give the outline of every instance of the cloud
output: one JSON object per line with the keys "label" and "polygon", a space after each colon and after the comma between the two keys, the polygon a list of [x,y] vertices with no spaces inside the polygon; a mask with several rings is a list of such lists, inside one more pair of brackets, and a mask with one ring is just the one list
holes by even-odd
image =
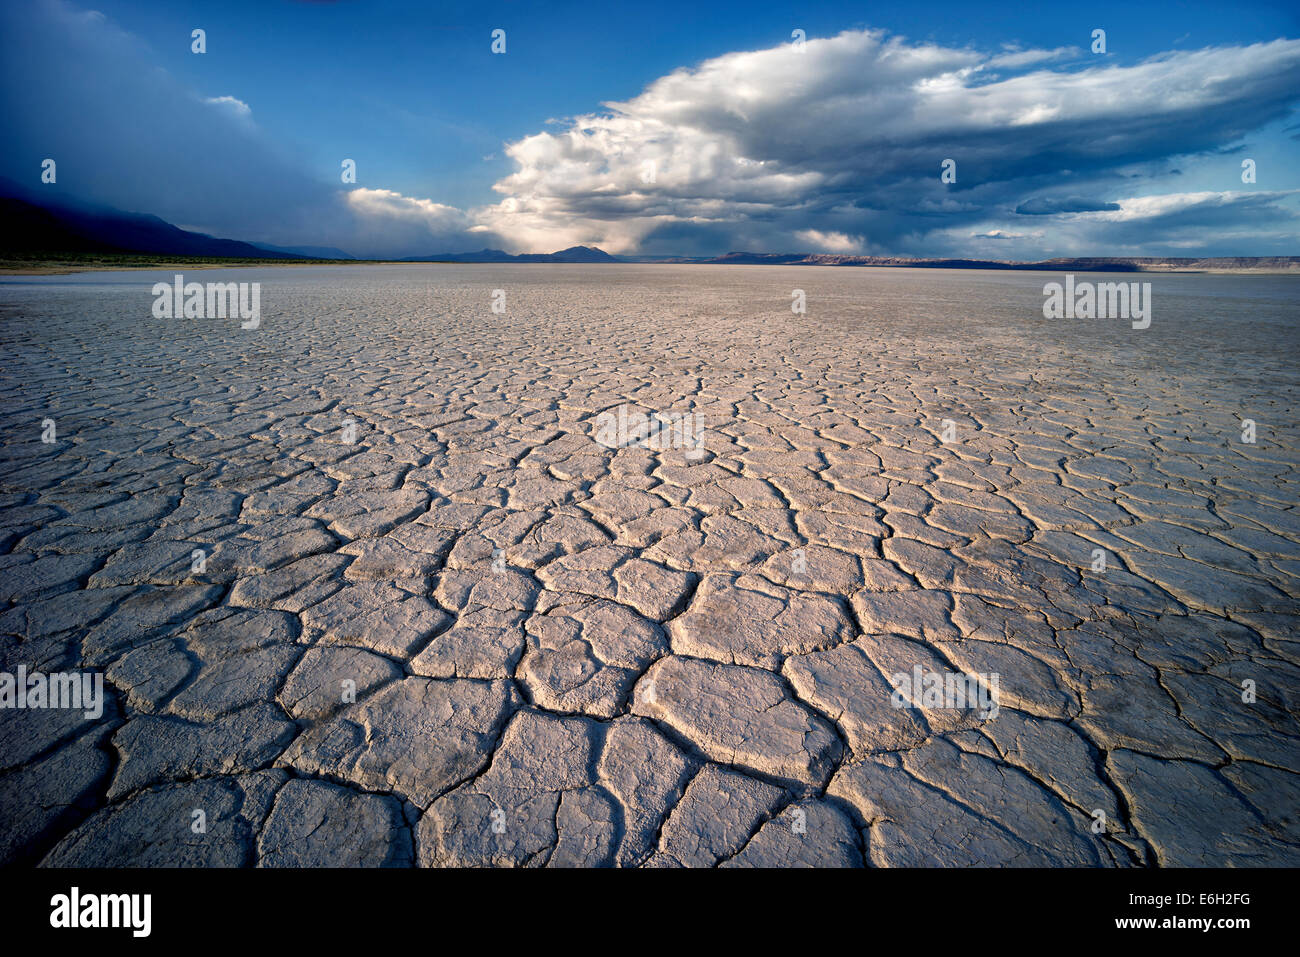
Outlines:
{"label": "cloud", "polygon": [[234,116],[246,118],[251,116],[251,110],[248,104],[232,96],[226,95],[215,97],[208,97],[203,99],[204,103],[227,110]]}
{"label": "cloud", "polygon": [[798,231],[794,237],[813,251],[833,253],[853,253],[860,252],[863,247],[863,241],[861,237],[848,235],[841,232],[832,232],[826,233],[813,229]]}
{"label": "cloud", "polygon": [[354,218],[354,247],[365,249],[371,255],[399,258],[410,256],[455,252],[502,245],[499,237],[478,225],[463,210],[427,199],[409,197],[393,190],[356,187],[347,192],[345,201]]}
{"label": "cloud", "polygon": [[413,223],[432,232],[445,232],[451,229],[466,229],[470,224],[464,212],[454,207],[436,203],[431,200],[408,197],[394,191],[385,189],[355,188],[347,192],[347,202],[359,215]]}
{"label": "cloud", "polygon": [[[1286,203],[1300,195],[1300,190],[1176,192],[1117,198],[1110,206],[1115,208],[1062,213],[1050,221],[1051,253],[1043,251],[1047,230],[1034,230],[1026,234],[994,224],[969,238],[1007,240],[1002,246],[1008,258],[1043,258],[1048,255],[1264,255],[1271,251],[1281,255],[1294,255],[1300,212]],[[946,230],[931,237],[939,242],[955,238]]]}
{"label": "cloud", "polygon": [[995,69],[1015,69],[1039,63],[1079,56],[1083,53],[1080,48],[1071,46],[1048,49],[1015,50],[995,56],[988,60],[984,67]]}
{"label": "cloud", "polygon": [[42,158],[53,157],[58,163],[58,189],[66,195],[160,216],[164,220],[216,235],[283,245],[329,245],[360,255],[393,256],[478,248],[497,237],[481,229],[470,235],[468,219],[457,210],[383,190],[351,191],[338,180],[338,169],[317,170],[294,149],[254,123],[248,103],[230,94],[209,95],[191,88],[154,64],[158,58],[142,40],[124,31],[98,11],[82,11],[61,0],[38,0],[30,4],[0,4],[0,134],[7,146],[0,154],[0,174],[21,184],[37,184]]}
{"label": "cloud", "polygon": [[[796,236],[859,236],[864,247],[920,250],[956,225],[979,222],[998,209],[1043,216],[1113,207],[1109,200],[1035,198],[1016,204],[1026,190],[1051,185],[1104,186],[1177,156],[1213,152],[1289,112],[1300,88],[1300,41],[1291,40],[1163,54],[1129,66],[1107,63],[1075,69],[1037,69],[1009,77],[987,73],[1070,56],[1070,49],[989,54],[907,41],[868,29],[808,40],[802,53],[789,44],[764,50],[731,53],[659,78],[638,96],[506,145],[517,169],[494,186],[508,199],[478,214],[502,235],[598,244],[616,250],[677,251],[694,234],[705,245],[782,250]],[[957,183],[940,183],[940,161],[955,159]]]}
{"label": "cloud", "polygon": [[1090,218],[1106,222],[1152,221],[1196,214],[1202,215],[1228,209],[1239,210],[1245,208],[1256,210],[1272,206],[1275,202],[1297,194],[1300,190],[1281,190],[1277,191],[1256,191],[1190,192],[1127,198],[1112,204],[1114,211],[1108,210]]}
{"label": "cloud", "polygon": [[1054,215],[1058,214],[1096,211],[1119,210],[1120,206],[1116,203],[1073,196],[1068,197],[1038,197],[1025,201],[1014,210],[1019,215]]}
{"label": "cloud", "polygon": [[57,160],[59,193],[156,215],[221,235],[289,244],[323,232],[347,214],[327,187],[307,175],[290,153],[252,122],[246,104],[232,96],[207,94],[189,87],[155,64],[157,57],[142,40],[122,30],[100,13],[81,11],[60,0],[38,0],[32,4],[0,5],[0,110],[6,149],[0,152],[0,173],[22,184],[33,184],[41,156]]}

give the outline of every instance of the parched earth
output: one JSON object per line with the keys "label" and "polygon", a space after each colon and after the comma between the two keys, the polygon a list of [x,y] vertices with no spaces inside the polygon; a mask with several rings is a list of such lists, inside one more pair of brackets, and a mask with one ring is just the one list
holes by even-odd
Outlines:
{"label": "parched earth", "polygon": [[[72,709],[0,709],[0,862],[57,865],[520,865],[543,866],[1252,865],[1300,863],[1300,533],[1295,406],[1300,335],[1295,279],[1155,276],[1153,323],[1042,320],[1042,275],[817,268],[546,265],[194,271],[187,280],[261,281],[261,328],[221,319],[153,320],[150,274],[57,277],[0,286],[0,671],[103,674],[106,703],[98,719]],[[623,413],[698,414],[702,449],[598,442],[600,415]],[[974,676],[994,703],[906,697],[895,688],[910,675]],[[794,289],[806,290],[807,314],[790,311]]]}

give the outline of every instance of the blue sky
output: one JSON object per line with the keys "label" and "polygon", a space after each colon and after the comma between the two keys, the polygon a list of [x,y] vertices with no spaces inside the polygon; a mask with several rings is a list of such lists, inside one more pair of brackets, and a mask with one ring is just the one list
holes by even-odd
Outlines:
{"label": "blue sky", "polygon": [[[167,4],[134,0],[0,0],[3,176],[38,183],[41,158],[58,159],[60,193],[156,214],[186,227],[259,242],[336,245],[361,255],[414,255],[494,246],[528,252],[587,242],[621,253],[709,255],[734,249],[1035,258],[1052,255],[1258,255],[1299,253],[1300,18],[1293,3],[1043,5],[682,3],[637,4],[265,2]],[[344,157],[357,161],[357,183],[339,182]],[[191,53],[190,31],[206,30],[207,53]],[[940,182],[941,161],[956,160],[956,183]],[[489,50],[495,28],[506,30],[506,54]],[[1106,30],[1106,53],[1089,50],[1096,27]],[[1241,182],[1242,159],[1256,162],[1256,182]],[[790,37],[797,28],[809,41],[797,52]]]}

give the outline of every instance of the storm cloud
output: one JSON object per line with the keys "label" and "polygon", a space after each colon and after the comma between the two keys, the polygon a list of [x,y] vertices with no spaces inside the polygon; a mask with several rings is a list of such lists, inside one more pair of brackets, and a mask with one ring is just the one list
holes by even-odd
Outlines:
{"label": "storm cloud", "polygon": [[[723,232],[732,248],[791,248],[798,233],[860,238],[855,244],[875,252],[930,251],[952,231],[979,224],[989,239],[1013,236],[1015,218],[1119,210],[1137,201],[1131,190],[1158,188],[1170,158],[1218,151],[1259,127],[1289,115],[1300,90],[1300,42],[1292,40],[1166,54],[1129,66],[1082,61],[1010,76],[1008,57],[909,42],[877,31],[858,31],[757,51],[729,54],[656,80],[635,98],[508,145],[518,170],[495,185],[508,198],[476,216],[504,234],[597,242],[617,250],[655,248],[663,235],[680,247],[684,226],[697,225],[710,244]],[[1061,60],[1064,51],[1022,51],[1015,64]],[[1272,204],[1251,204],[1251,214],[1290,218],[1291,211]],[[941,183],[941,164],[952,159],[956,182]]]}

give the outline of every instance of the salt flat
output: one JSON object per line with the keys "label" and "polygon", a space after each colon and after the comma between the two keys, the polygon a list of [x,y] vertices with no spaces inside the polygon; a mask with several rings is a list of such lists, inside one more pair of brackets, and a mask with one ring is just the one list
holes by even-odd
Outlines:
{"label": "salt flat", "polygon": [[[66,865],[1252,865],[1300,863],[1300,525],[1296,404],[1300,280],[1286,277],[1116,276],[1153,283],[1151,328],[1116,320],[1044,320],[1043,274],[804,267],[418,266],[194,271],[195,281],[260,281],[261,326],[225,319],[153,319],[151,285],[173,273],[99,273],[0,282],[0,672],[103,672],[108,700],[97,720],[70,709],[0,709],[0,860]],[[600,442],[601,414],[697,416],[702,441]],[[989,700],[899,699],[899,676],[969,676]]]}

